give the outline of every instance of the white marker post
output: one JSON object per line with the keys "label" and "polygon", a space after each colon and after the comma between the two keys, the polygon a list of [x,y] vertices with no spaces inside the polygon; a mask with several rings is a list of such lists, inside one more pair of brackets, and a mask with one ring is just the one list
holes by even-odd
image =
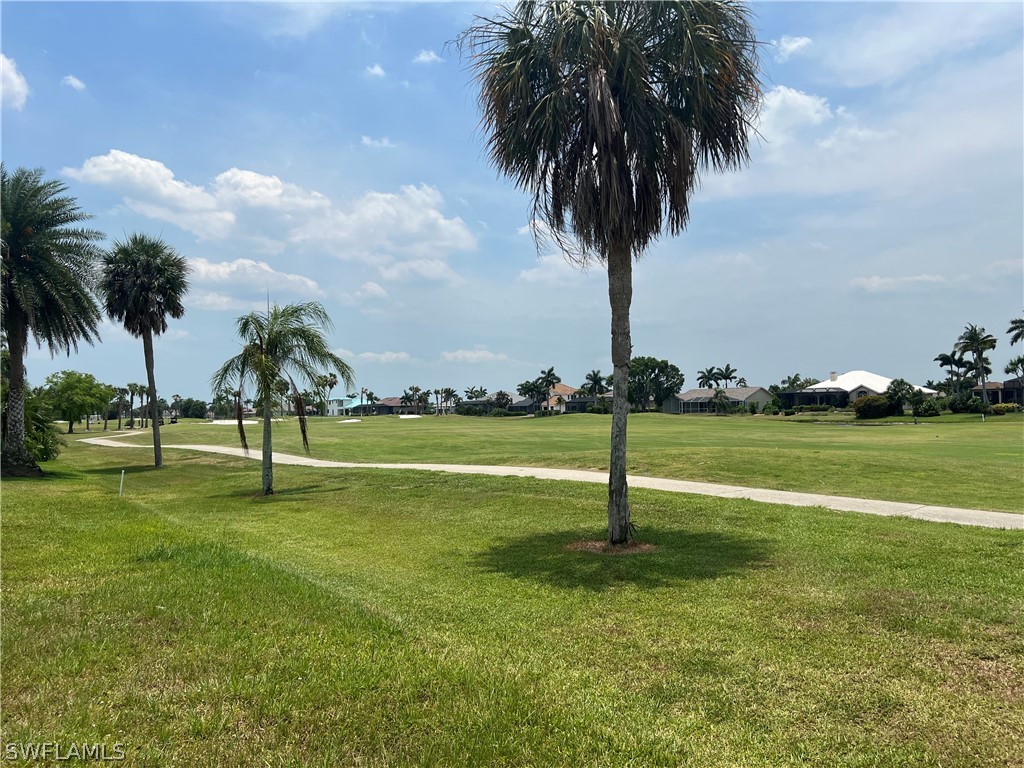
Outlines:
{"label": "white marker post", "polygon": [[121,474],[119,490],[119,497],[123,496],[123,488],[124,482],[125,470],[122,470]]}

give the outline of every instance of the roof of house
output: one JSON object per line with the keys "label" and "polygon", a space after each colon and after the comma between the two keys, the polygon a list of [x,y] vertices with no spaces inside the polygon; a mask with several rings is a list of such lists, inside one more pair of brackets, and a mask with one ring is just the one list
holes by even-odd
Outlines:
{"label": "roof of house", "polygon": [[[854,370],[837,376],[835,380],[827,379],[818,383],[805,388],[801,391],[810,392],[842,389],[849,393],[859,388],[869,389],[880,394],[885,392],[893,380],[875,373],[859,370]],[[935,390],[915,385],[915,388],[927,394],[935,394]]]}
{"label": "roof of house", "polygon": [[375,405],[379,405],[395,407],[401,407],[407,404],[402,403],[400,397],[385,397],[387,398],[382,398],[376,401]]}
{"label": "roof of house", "polygon": [[[697,389],[691,389],[676,395],[678,400],[690,402],[695,402],[711,400],[715,395],[715,390],[708,388],[701,388]],[[758,391],[763,391],[767,394],[770,394],[762,387],[737,387],[722,389],[726,396],[730,399],[744,401]]]}
{"label": "roof of house", "polygon": [[577,388],[558,382],[550,391],[550,396],[546,403],[550,405],[556,403],[558,398],[561,397],[566,400],[577,392]]}

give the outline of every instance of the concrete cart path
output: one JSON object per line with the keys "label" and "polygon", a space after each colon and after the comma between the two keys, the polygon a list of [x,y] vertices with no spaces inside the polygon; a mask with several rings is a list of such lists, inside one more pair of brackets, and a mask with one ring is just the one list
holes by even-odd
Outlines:
{"label": "concrete cart path", "polygon": [[[629,475],[628,483],[631,487],[730,498],[739,498],[784,505],[825,507],[832,510],[858,512],[886,516],[900,516],[932,521],[995,528],[1024,530],[1024,514],[978,510],[767,489]],[[274,464],[329,468],[367,468],[416,470],[479,475],[527,477],[607,484],[607,473],[581,470],[507,466],[405,463],[357,463],[324,460],[274,452]],[[182,449],[261,460],[260,450],[252,450],[248,454],[240,447],[201,445],[162,445],[163,448]],[[149,445],[122,442],[108,438],[87,438],[79,441],[95,445],[122,448],[153,448]]]}

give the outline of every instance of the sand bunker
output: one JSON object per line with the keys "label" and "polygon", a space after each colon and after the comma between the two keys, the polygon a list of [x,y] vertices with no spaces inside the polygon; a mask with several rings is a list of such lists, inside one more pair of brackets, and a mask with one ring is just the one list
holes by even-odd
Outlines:
{"label": "sand bunker", "polygon": [[342,424],[353,423],[360,423],[362,419],[347,419],[336,422]]}
{"label": "sand bunker", "polygon": [[[215,420],[206,423],[216,425],[231,426],[235,426],[238,424],[237,420]],[[250,424],[255,424],[260,423],[256,420],[244,419],[241,423],[244,425]]]}
{"label": "sand bunker", "polygon": [[422,416],[420,415],[399,415],[398,418],[401,419],[415,419],[422,418]]}

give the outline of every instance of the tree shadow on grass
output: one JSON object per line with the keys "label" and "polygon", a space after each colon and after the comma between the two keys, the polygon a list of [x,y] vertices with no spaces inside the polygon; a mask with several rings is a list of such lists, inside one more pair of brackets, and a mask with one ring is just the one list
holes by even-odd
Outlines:
{"label": "tree shadow on grass", "polygon": [[686,581],[712,579],[751,570],[768,567],[770,552],[768,540],[744,538],[718,532],[645,528],[642,533],[642,541],[658,546],[653,552],[617,555],[580,551],[566,551],[567,546],[584,539],[602,539],[604,532],[593,535],[576,530],[541,533],[499,542],[475,557],[475,565],[486,572],[503,574],[516,579],[527,579],[566,589],[583,588],[600,592],[619,585],[633,585],[647,588],[662,587]]}

